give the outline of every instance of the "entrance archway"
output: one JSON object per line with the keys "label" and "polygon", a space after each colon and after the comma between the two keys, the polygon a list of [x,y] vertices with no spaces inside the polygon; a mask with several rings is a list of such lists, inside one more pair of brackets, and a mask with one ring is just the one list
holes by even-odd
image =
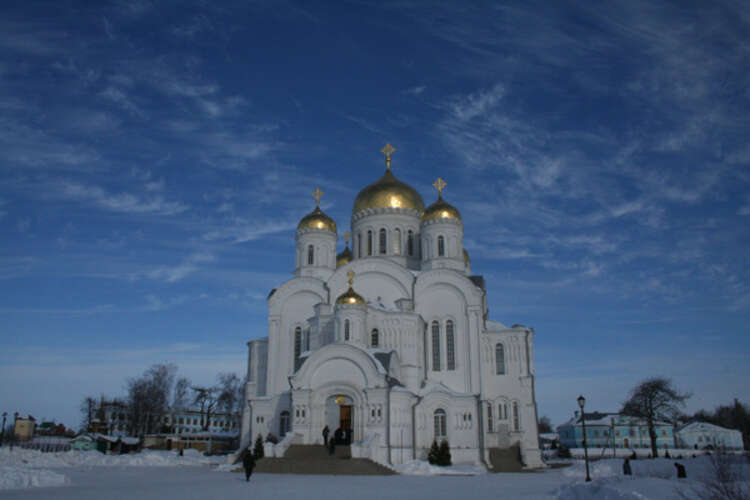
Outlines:
{"label": "entrance archway", "polygon": [[354,401],[348,396],[340,394],[330,396],[326,402],[326,424],[331,430],[331,434],[337,444],[351,444],[353,436],[354,422]]}

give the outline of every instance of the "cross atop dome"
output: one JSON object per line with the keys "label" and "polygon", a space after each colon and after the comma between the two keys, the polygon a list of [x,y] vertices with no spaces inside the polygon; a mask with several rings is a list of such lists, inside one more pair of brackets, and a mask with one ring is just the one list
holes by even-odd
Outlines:
{"label": "cross atop dome", "polygon": [[447,184],[444,180],[439,177],[438,177],[436,181],[432,184],[433,188],[434,186],[438,192],[440,198],[442,195],[442,191],[447,185]]}
{"label": "cross atop dome", "polygon": [[352,287],[353,285],[353,279],[355,275],[355,273],[354,271],[350,269],[347,273],[348,281],[349,286]]}
{"label": "cross atop dome", "polygon": [[351,233],[348,231],[347,231],[343,233],[342,236],[345,240],[346,246],[348,248],[349,241],[351,237]]}
{"label": "cross atop dome", "polygon": [[314,198],[316,201],[316,207],[319,207],[320,203],[320,199],[321,199],[324,193],[319,187],[316,187],[312,194]]}
{"label": "cross atop dome", "polygon": [[395,148],[389,143],[387,143],[383,148],[381,151],[385,156],[386,158],[386,162],[387,170],[390,170],[390,166],[391,160],[390,156],[394,151],[395,153]]}

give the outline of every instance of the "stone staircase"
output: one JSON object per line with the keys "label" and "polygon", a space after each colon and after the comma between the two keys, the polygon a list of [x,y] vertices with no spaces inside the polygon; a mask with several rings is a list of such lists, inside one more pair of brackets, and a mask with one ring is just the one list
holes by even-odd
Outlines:
{"label": "stone staircase", "polygon": [[520,472],[523,470],[521,461],[520,460],[520,448],[517,443],[509,448],[489,448],[489,455],[490,463],[492,467],[491,472]]}
{"label": "stone staircase", "polygon": [[[291,445],[287,450],[283,458],[265,458],[258,460],[254,472],[263,473],[288,474],[319,474],[342,475],[391,475],[396,473],[392,470],[368,459],[358,458],[352,458],[349,446],[336,446],[335,454],[331,456],[323,445]],[[240,466],[235,471],[243,471]]]}

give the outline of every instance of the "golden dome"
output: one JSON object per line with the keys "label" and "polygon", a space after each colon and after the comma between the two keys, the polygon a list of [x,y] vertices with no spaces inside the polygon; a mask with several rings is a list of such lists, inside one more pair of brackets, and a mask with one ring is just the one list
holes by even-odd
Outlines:
{"label": "golden dome", "polygon": [[348,246],[336,256],[336,268],[340,267],[352,261],[353,259],[353,255],[351,251]]}
{"label": "golden dome", "polygon": [[470,263],[470,259],[469,254],[465,248],[463,250],[463,260],[465,264],[466,264]]}
{"label": "golden dome", "polygon": [[364,305],[365,301],[363,297],[356,293],[350,285],[348,290],[337,298],[336,304],[344,304],[348,305],[359,304]]}
{"label": "golden dome", "polygon": [[353,280],[355,273],[351,268],[347,273],[348,280],[349,286],[348,290],[337,298],[336,304],[349,304],[347,305],[359,304],[364,305],[365,301],[363,297],[356,293],[353,289]]}
{"label": "golden dome", "polygon": [[425,221],[439,219],[452,219],[460,221],[462,220],[459,211],[454,207],[443,200],[441,196],[439,196],[437,201],[427,208],[422,216],[422,221]]}
{"label": "golden dome", "polygon": [[317,205],[313,211],[302,218],[298,225],[297,230],[310,229],[327,230],[336,233],[337,229],[335,221],[323,212]]}
{"label": "golden dome", "polygon": [[424,210],[424,203],[418,192],[410,186],[402,182],[395,177],[388,168],[385,173],[380,179],[361,190],[354,201],[353,214],[369,208],[405,208],[415,210],[420,212]]}

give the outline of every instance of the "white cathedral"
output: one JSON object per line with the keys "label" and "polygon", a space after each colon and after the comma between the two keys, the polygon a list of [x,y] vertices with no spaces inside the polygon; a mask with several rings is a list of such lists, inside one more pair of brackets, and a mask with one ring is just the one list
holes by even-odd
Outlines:
{"label": "white cathedral", "polygon": [[321,191],[315,190],[316,208],[300,220],[297,230],[294,276],[269,294],[268,336],[248,342],[248,368],[241,443],[246,447],[259,435],[273,434],[295,444],[322,444],[324,426],[351,446],[351,455],[393,465],[416,459],[425,459],[433,441],[449,443],[453,463],[490,464],[491,450],[518,448],[524,468],[543,467],[538,441],[533,358],[533,329],[520,325],[507,326],[489,319],[484,278],[472,275],[470,258],[463,246],[463,224],[460,212],[441,197],[445,182],[436,180],[437,200],[427,208],[416,190],[396,178],[390,169],[392,146],[385,145],[386,171],[382,177],[360,191],[354,202],[351,219],[352,245],[337,255],[337,225],[319,206]]}

